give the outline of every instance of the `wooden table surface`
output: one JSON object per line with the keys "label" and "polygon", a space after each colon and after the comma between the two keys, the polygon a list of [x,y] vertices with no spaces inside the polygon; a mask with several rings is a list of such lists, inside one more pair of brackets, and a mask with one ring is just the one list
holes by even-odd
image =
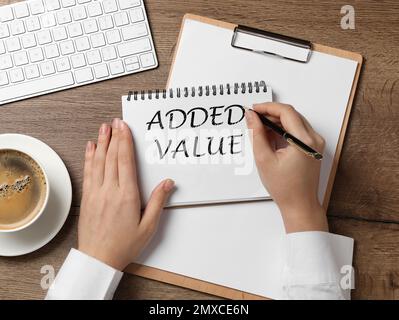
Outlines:
{"label": "wooden table surface", "polygon": [[[351,295],[355,299],[399,299],[399,293],[399,129],[399,2],[395,0],[379,1],[271,1],[230,0],[226,1],[188,0],[147,0],[146,3],[160,65],[159,69],[27,100],[0,107],[0,133],[21,133],[39,138],[52,147],[63,159],[70,173],[73,185],[73,206],[66,224],[56,238],[43,248],[29,255],[13,258],[0,257],[0,299],[42,299],[45,294],[40,285],[40,270],[43,265],[52,265],[58,270],[71,247],[76,244],[76,232],[81,194],[83,157],[86,140],[95,139],[99,124],[121,116],[120,96],[127,93],[130,88],[141,89],[161,88],[165,86],[183,14],[188,12],[308,39],[314,42],[361,53],[366,58],[351,116],[328,211],[331,231],[355,238],[354,264],[356,272],[356,288]],[[217,298],[205,294],[125,274],[114,297],[121,299],[186,299]],[[356,30],[343,30],[340,26],[340,9],[343,4],[351,4],[355,7]],[[0,0],[1,5],[15,1]]]}

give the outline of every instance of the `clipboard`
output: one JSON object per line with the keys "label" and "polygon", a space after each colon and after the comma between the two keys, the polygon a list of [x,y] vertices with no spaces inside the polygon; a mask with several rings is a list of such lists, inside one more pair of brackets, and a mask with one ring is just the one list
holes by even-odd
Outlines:
{"label": "clipboard", "polygon": [[[183,19],[182,25],[173,59],[167,87],[169,86],[180,41],[185,21],[187,19],[193,20],[233,31],[233,36],[229,45],[233,46],[238,50],[249,50],[255,53],[278,55],[280,58],[287,59],[306,64],[311,58],[314,51],[348,59],[357,62],[357,66],[345,112],[343,121],[330,173],[323,203],[324,208],[327,209],[340,156],[353,102],[363,60],[360,54],[317,44],[304,40],[281,35],[265,31],[199,16],[191,14],[186,14]],[[253,294],[185,276],[171,272],[151,267],[138,264],[131,264],[125,271],[139,276],[187,288],[230,299],[265,299],[265,297]],[[259,43],[268,44],[264,47],[251,47],[247,46],[241,35],[253,37],[257,37],[261,40]]]}

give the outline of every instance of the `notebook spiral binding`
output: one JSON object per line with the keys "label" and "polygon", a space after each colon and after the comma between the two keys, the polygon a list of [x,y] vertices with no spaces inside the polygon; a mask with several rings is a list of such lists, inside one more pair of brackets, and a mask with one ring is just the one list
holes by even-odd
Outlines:
{"label": "notebook spiral binding", "polygon": [[255,91],[256,93],[265,92],[268,90],[265,81],[246,82],[222,85],[213,85],[199,86],[198,88],[194,87],[188,87],[171,89],[140,91],[129,91],[127,101],[135,100],[156,99],[178,98],[187,97],[204,96],[230,94],[246,93],[248,90],[248,93],[252,93]]}

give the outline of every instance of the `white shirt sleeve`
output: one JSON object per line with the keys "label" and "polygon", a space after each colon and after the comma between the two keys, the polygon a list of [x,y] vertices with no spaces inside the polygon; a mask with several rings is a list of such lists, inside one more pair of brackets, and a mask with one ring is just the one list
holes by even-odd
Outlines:
{"label": "white shirt sleeve", "polygon": [[350,299],[350,291],[354,286],[352,262],[353,248],[353,239],[346,237],[325,232],[318,232],[301,232],[288,234],[286,241],[285,264],[282,276],[283,286],[283,299]]}
{"label": "white shirt sleeve", "polygon": [[46,300],[91,300],[112,299],[115,291],[123,275],[123,273],[75,249],[71,250],[60,270],[58,274],[47,293]]}

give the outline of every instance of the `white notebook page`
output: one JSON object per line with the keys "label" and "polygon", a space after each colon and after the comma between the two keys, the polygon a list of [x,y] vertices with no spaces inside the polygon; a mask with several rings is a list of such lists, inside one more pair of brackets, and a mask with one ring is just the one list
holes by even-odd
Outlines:
{"label": "white notebook page", "polygon": [[[166,210],[163,215],[159,231],[138,261],[143,264],[251,293],[273,298],[281,298],[281,273],[283,261],[282,252],[284,229],[278,208],[272,200],[263,202],[209,206]],[[319,193],[321,200],[324,195],[356,69],[358,62],[313,51],[309,63],[305,64],[231,48],[230,43],[233,31],[192,20],[186,20],[169,85],[172,87],[236,81],[251,81],[255,79],[264,79],[273,89],[273,100],[291,104],[307,117],[316,130],[322,134],[326,140]],[[352,249],[346,246],[338,246],[335,250],[339,264],[351,264],[352,261],[341,261],[341,257],[348,257]]]}
{"label": "white notebook page", "polygon": [[157,97],[154,93],[134,96],[128,101],[126,96],[122,96],[123,119],[131,128],[134,138],[141,193],[144,204],[148,201],[154,188],[164,179],[169,178],[174,180],[177,187],[168,201],[167,206],[229,202],[262,199],[269,197],[259,178],[253,157],[252,146],[250,139],[251,132],[246,127],[244,108],[255,102],[271,101],[272,91],[264,85],[260,86],[259,82],[247,84],[242,88],[231,84],[228,90],[226,84],[221,92],[219,84],[215,88],[215,96],[213,90],[206,91],[206,86],[202,87],[202,93],[197,86],[193,97],[190,87],[185,98],[183,87],[180,91],[180,97],[176,97],[177,89],[172,99],[167,92],[164,97],[162,93]]}

